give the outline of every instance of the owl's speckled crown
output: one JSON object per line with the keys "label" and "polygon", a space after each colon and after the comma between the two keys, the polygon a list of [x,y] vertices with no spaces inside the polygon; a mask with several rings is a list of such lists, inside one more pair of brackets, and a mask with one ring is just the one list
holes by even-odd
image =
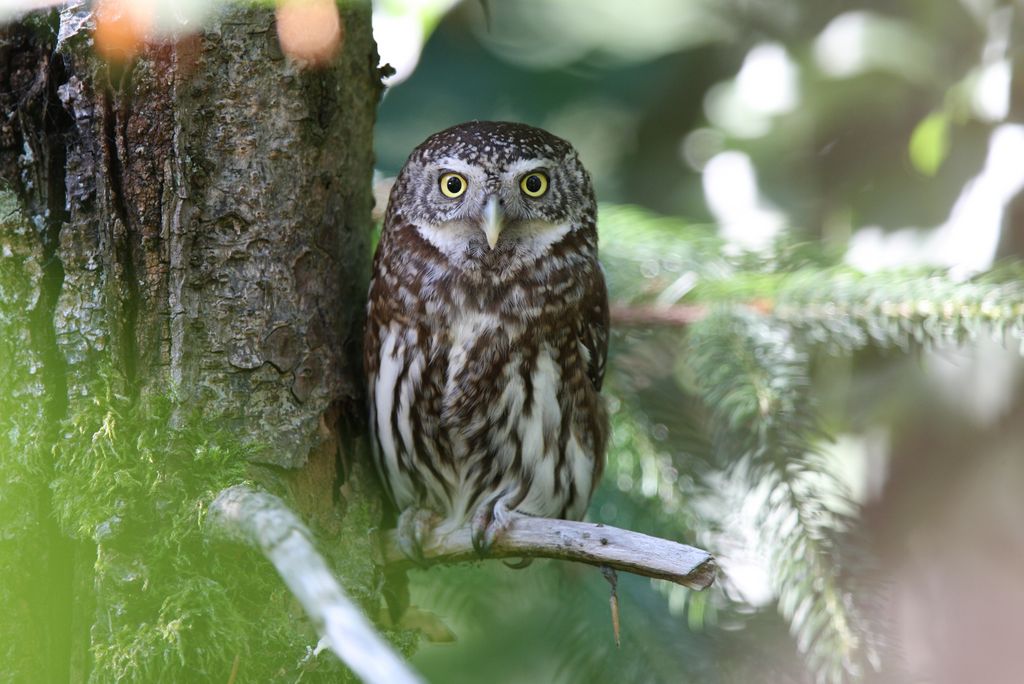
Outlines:
{"label": "owl's speckled crown", "polygon": [[440,150],[446,155],[452,155],[471,163],[486,159],[492,162],[505,163],[521,159],[536,158],[563,158],[574,151],[570,143],[544,130],[521,123],[497,121],[470,121],[448,128],[430,136],[411,153],[410,160],[429,160],[435,158]]}
{"label": "owl's speckled crown", "polygon": [[[539,221],[550,228],[568,224],[587,232],[592,232],[595,201],[589,177],[571,143],[539,128],[512,122],[469,121],[435,133],[414,149],[396,179],[389,202],[389,211],[400,214],[403,220],[421,226],[482,225],[486,200],[490,195],[499,199],[505,227]],[[519,185],[529,172],[541,172],[548,180],[547,191],[538,196],[527,198]],[[453,172],[459,173],[464,192],[455,197],[444,195],[439,186],[442,175]],[[468,240],[463,246],[472,247],[476,241]]]}

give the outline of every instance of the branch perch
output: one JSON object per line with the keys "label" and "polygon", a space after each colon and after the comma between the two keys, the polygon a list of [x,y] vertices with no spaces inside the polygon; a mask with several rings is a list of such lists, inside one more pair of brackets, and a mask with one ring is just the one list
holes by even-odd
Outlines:
{"label": "branch perch", "polygon": [[[508,529],[497,538],[488,553],[487,558],[507,558],[540,557],[574,561],[669,581],[697,590],[705,589],[714,581],[717,567],[713,557],[706,551],[675,542],[631,531],[599,524],[533,517],[514,514],[513,521]],[[480,559],[472,546],[470,526],[464,526],[442,537],[429,539],[423,549],[424,559],[436,563],[455,563]],[[412,562],[403,555],[393,531],[386,536],[384,547],[385,564],[412,566]]]}
{"label": "branch perch", "polygon": [[379,635],[344,591],[313,544],[311,532],[281,499],[268,493],[256,491],[243,484],[222,490],[212,503],[207,520],[210,532],[222,538],[259,548],[275,567],[286,584],[302,605],[326,644],[353,672],[366,682],[373,684],[416,684],[422,681]]}

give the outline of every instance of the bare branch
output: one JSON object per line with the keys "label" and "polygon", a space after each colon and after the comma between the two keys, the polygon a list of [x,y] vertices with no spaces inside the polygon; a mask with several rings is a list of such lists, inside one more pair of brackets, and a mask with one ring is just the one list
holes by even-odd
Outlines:
{"label": "bare branch", "polygon": [[[515,515],[511,526],[498,537],[488,553],[487,558],[512,558],[541,557],[575,561],[670,581],[698,590],[705,589],[713,582],[717,568],[714,558],[706,551],[675,542],[631,531],[599,524]],[[423,550],[425,560],[436,563],[454,563],[480,559],[472,545],[470,527],[464,526],[439,539],[429,539]],[[386,564],[412,565],[400,550],[394,531],[386,536],[384,553]]]}
{"label": "bare branch", "polygon": [[610,308],[610,317],[613,325],[621,327],[641,327],[664,326],[674,327],[690,325],[699,321],[707,316],[707,307],[699,305],[686,305],[682,304],[670,306],[636,305],[613,304]]}
{"label": "bare branch", "polygon": [[239,484],[221,491],[211,505],[207,521],[211,532],[225,539],[258,547],[273,564],[286,584],[302,605],[329,648],[364,681],[373,684],[414,684],[422,681],[380,636],[345,593],[314,546],[311,532],[280,498]]}
{"label": "bare branch", "polygon": [[[709,315],[710,307],[702,304],[676,304],[668,306],[652,305],[633,305],[618,303],[610,305],[610,317],[613,324],[619,327],[683,327],[697,323]],[[745,301],[735,302],[732,305],[755,314],[770,315],[775,311],[776,302],[766,298],[756,298]]]}

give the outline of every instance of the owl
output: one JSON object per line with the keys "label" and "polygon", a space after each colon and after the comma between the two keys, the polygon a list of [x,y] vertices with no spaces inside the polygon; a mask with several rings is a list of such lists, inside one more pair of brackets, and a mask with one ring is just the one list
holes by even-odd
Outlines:
{"label": "owl", "polygon": [[599,393],[605,369],[608,334],[607,292],[598,257],[595,201],[589,177],[571,144],[541,129],[515,123],[473,121],[433,134],[412,152],[392,188],[373,268],[364,349],[374,458],[388,495],[399,511],[397,530],[401,550],[415,560],[429,534],[442,535],[469,523],[474,547],[482,556],[510,522],[510,513],[581,520],[602,472],[608,430],[606,413]]}

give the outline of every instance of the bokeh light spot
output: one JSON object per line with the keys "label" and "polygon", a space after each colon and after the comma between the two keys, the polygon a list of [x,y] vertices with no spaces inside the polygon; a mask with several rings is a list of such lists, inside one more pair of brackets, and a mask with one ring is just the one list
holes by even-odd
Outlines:
{"label": "bokeh light spot", "polygon": [[283,52],[294,59],[304,61],[312,65],[323,65],[330,61],[337,53],[344,36],[343,24],[334,0],[284,0],[278,4],[276,14],[278,35]]}

